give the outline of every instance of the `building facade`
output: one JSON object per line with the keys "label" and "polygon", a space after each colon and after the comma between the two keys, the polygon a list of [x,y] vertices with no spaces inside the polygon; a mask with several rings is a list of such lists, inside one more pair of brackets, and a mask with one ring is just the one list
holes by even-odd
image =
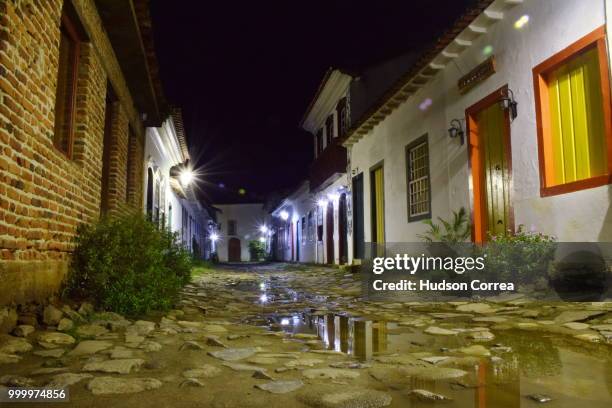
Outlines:
{"label": "building facade", "polygon": [[[476,8],[467,13],[393,85],[379,103],[355,121],[343,143],[348,149],[353,200],[362,201],[361,209],[353,209],[353,224],[363,222],[363,242],[415,242],[426,229],[422,219],[448,218],[462,206],[471,214],[472,240],[483,243],[489,236],[515,230],[520,226],[554,236],[561,241],[610,241],[612,237],[612,219],[610,215],[610,189],[612,162],[612,136],[609,73],[609,49],[606,24],[610,19],[610,2],[602,0],[566,0],[510,1],[480,1]],[[361,239],[353,233],[348,236],[354,248]]]}
{"label": "building facade", "polygon": [[0,5],[2,32],[0,39],[0,214],[0,303],[22,302],[44,299],[57,291],[67,271],[77,226],[97,219],[101,214],[120,212],[127,208],[141,208],[143,200],[142,187],[145,126],[160,126],[162,99],[159,92],[152,44],[148,35],[150,24],[146,0],[113,4],[88,0],[59,0],[39,2],[1,0]]}
{"label": "building facade", "polygon": [[217,239],[215,245],[218,258],[220,262],[246,262],[251,260],[249,249],[249,241],[261,241],[269,245],[269,217],[262,203],[240,203],[238,204],[214,204],[213,206],[217,213]]}
{"label": "building facade", "polygon": [[[183,246],[199,258],[208,258],[211,252],[209,236],[214,223],[209,210],[199,202],[194,190],[196,181],[190,173],[189,156],[181,111],[175,108],[169,116],[160,127],[148,127],[146,131],[145,152],[145,174],[142,188],[145,193],[145,198],[143,202],[143,209],[148,218],[162,228],[166,228],[175,233]],[[186,177],[183,172],[189,173]]]}

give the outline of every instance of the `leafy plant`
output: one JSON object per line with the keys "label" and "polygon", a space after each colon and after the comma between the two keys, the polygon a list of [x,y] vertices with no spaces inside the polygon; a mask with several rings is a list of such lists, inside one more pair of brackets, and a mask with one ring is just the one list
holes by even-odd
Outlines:
{"label": "leafy plant", "polygon": [[94,224],[80,226],[76,239],[76,249],[73,256],[65,293],[72,296],[91,299],[98,307],[130,316],[140,315],[153,310],[169,310],[177,300],[181,287],[190,281],[192,262],[190,254],[179,244],[176,235],[163,228],[159,228],[140,214],[129,214],[121,216],[105,218]]}
{"label": "leafy plant", "polygon": [[248,244],[250,256],[251,261],[260,261],[266,259],[266,246],[265,242],[262,242],[258,240],[251,240]]}
{"label": "leafy plant", "polygon": [[539,277],[545,277],[548,271],[549,263],[553,260],[556,247],[556,239],[552,236],[533,231],[526,231],[523,225],[519,225],[515,232],[509,231],[504,234],[490,234],[489,239],[483,250],[487,257],[486,266],[487,271],[502,279],[520,281],[525,284],[529,281],[534,281]]}
{"label": "leafy plant", "polygon": [[445,220],[440,217],[438,217],[440,224],[436,224],[430,219],[424,221],[425,224],[429,226],[429,230],[418,236],[426,242],[437,242],[452,243],[464,242],[470,237],[471,231],[471,226],[465,208],[461,207],[457,212],[453,211],[453,219],[450,221]]}

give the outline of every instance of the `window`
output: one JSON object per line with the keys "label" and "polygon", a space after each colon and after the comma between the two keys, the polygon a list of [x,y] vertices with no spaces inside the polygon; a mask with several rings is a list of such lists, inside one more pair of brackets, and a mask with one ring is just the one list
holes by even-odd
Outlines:
{"label": "window", "polygon": [[69,157],[72,157],[76,98],[78,65],[79,61],[79,44],[80,40],[75,26],[72,21],[65,11],[62,16],[60,30],[60,39],[58,61],[57,90],[56,88],[54,136],[54,145]]}
{"label": "window", "polygon": [[547,196],[594,187],[610,183],[612,159],[607,147],[611,143],[612,129],[610,103],[610,93],[604,28],[601,27],[537,66],[533,70],[536,100],[541,188],[541,196]]}
{"label": "window", "polygon": [[227,234],[231,236],[233,235],[237,235],[237,222],[234,220],[228,220],[227,225],[228,223],[228,230]]}
{"label": "window", "polygon": [[323,210],[320,206],[317,211],[317,241],[321,242],[323,239]]}
{"label": "window", "polygon": [[323,138],[322,129],[321,129],[317,132],[316,137],[316,145],[317,157],[320,155],[323,150]]}
{"label": "window", "polygon": [[330,146],[332,144],[332,140],[334,136],[334,120],[333,115],[329,115],[326,121],[326,146]]}
{"label": "window", "polygon": [[431,203],[430,188],[429,165],[429,155],[427,134],[414,141],[406,147],[407,178],[408,184],[408,221],[410,222],[425,219],[431,217]]}
{"label": "window", "polygon": [[305,244],[307,240],[307,237],[304,236],[305,230],[306,232],[305,226],[306,228],[306,217],[302,217],[301,224],[301,232],[300,236],[302,241],[302,245],[306,245]]}
{"label": "window", "polygon": [[348,127],[348,114],[347,110],[346,97],[341,99],[338,103],[337,108],[338,126],[339,136],[341,137],[345,135]]}

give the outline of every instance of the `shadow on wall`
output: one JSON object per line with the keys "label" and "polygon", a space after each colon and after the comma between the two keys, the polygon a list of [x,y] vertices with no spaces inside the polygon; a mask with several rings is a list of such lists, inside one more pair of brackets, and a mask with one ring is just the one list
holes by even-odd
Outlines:
{"label": "shadow on wall", "polygon": [[608,200],[608,208],[602,224],[601,229],[598,236],[598,241],[603,242],[612,242],[612,185],[607,186],[608,192],[607,190]]}

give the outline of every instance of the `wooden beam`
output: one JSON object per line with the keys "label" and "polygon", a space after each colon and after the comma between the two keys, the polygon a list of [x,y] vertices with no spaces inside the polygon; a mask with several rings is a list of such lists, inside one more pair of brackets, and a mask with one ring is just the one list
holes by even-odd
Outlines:
{"label": "wooden beam", "polygon": [[469,30],[476,34],[483,34],[487,33],[487,31],[486,27],[479,26],[474,24],[472,24],[468,26],[468,28]]}
{"label": "wooden beam", "polygon": [[472,45],[472,41],[459,38],[460,37],[458,37],[454,39],[454,42],[458,45],[464,47],[469,47]]}
{"label": "wooden beam", "polygon": [[484,15],[488,18],[492,20],[496,20],[498,21],[503,19],[504,17],[504,13],[502,12],[489,10],[485,10],[484,13]]}

